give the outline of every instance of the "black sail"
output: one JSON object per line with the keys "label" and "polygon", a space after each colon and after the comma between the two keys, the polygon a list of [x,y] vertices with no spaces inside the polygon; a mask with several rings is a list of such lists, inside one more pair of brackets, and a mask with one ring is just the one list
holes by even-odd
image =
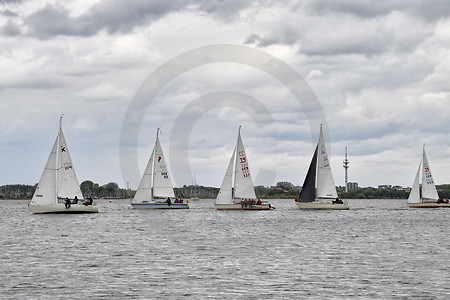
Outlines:
{"label": "black sail", "polygon": [[317,160],[317,155],[318,147],[317,145],[310,165],[305,179],[300,192],[298,202],[314,202],[316,194],[315,189],[316,174]]}

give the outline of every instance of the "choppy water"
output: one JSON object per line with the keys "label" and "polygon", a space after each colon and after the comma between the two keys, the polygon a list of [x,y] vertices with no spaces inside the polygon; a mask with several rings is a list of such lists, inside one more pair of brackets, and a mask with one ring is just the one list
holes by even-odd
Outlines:
{"label": "choppy water", "polygon": [[98,203],[101,213],[90,215],[32,215],[27,208],[27,201],[0,201],[1,230],[0,251],[0,299],[34,299],[39,298],[78,299],[95,298],[116,299],[176,299],[181,298],[204,299],[284,299],[304,298],[313,299],[450,299],[450,243],[448,225],[450,209],[408,209],[404,200],[349,200],[352,209],[348,211],[299,211],[291,200],[272,200],[277,210],[256,212],[248,211],[215,211],[212,200],[192,201],[190,210],[150,211],[131,210],[127,201],[115,200],[111,202],[104,200]]}

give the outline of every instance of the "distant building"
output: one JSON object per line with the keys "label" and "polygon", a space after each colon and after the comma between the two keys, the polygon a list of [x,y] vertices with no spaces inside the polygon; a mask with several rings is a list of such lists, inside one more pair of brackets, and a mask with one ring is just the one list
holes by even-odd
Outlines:
{"label": "distant building", "polygon": [[378,187],[379,189],[383,189],[392,188],[392,186],[390,185],[379,185]]}
{"label": "distant building", "polygon": [[349,182],[348,181],[347,186],[348,191],[356,189],[360,186],[357,185],[359,184],[355,182]]}
{"label": "distant building", "polygon": [[393,186],[394,189],[399,191],[410,192],[411,190],[411,188],[409,187],[404,188],[404,187],[396,185],[397,186]]}

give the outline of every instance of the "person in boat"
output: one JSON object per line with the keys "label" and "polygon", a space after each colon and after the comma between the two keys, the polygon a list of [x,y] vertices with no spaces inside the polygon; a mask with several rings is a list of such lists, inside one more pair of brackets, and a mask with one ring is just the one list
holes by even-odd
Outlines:
{"label": "person in boat", "polygon": [[88,205],[93,205],[93,200],[91,196],[88,198]]}
{"label": "person in boat", "polygon": [[295,198],[295,202],[298,202],[299,198]]}
{"label": "person in boat", "polygon": [[343,204],[343,201],[341,199],[337,198],[336,199],[336,200],[332,202],[335,204]]}
{"label": "person in boat", "polygon": [[78,199],[76,195],[74,198],[73,204],[78,204]]}
{"label": "person in boat", "polygon": [[258,199],[257,204],[258,205],[262,205],[262,203],[261,199]]}
{"label": "person in boat", "polygon": [[171,204],[171,200],[168,196],[167,201],[168,206],[172,205]]}
{"label": "person in boat", "polygon": [[65,203],[65,208],[68,209],[70,208],[71,204],[71,200],[67,197],[66,196]]}

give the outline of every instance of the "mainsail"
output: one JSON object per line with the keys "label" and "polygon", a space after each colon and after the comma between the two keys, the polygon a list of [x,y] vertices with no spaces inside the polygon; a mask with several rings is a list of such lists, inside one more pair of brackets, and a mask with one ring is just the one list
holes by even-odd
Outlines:
{"label": "mainsail", "polygon": [[236,149],[235,166],[235,183],[234,190],[235,188],[234,198],[241,198],[256,199],[254,188],[250,172],[247,158],[243,143],[239,131]]}
{"label": "mainsail", "polygon": [[422,198],[428,200],[433,200],[435,201],[439,199],[439,198],[433,179],[427,157],[425,151],[425,149],[423,149],[422,170]]}
{"label": "mainsail", "polygon": [[76,197],[81,200],[83,197],[76,175],[70,155],[69,150],[61,127],[60,125],[59,132],[58,167],[57,176],[58,180],[57,185],[57,194],[58,198],[68,198],[72,199]]}
{"label": "mainsail", "polygon": [[318,147],[318,152],[317,157],[318,155],[317,178],[317,198],[322,198],[335,199],[338,197],[329,161],[323,136],[322,125],[320,131]]}
{"label": "mainsail", "polygon": [[163,152],[158,138],[157,136],[155,147],[154,165],[153,180],[153,197],[175,197],[174,191],[168,171]]}

